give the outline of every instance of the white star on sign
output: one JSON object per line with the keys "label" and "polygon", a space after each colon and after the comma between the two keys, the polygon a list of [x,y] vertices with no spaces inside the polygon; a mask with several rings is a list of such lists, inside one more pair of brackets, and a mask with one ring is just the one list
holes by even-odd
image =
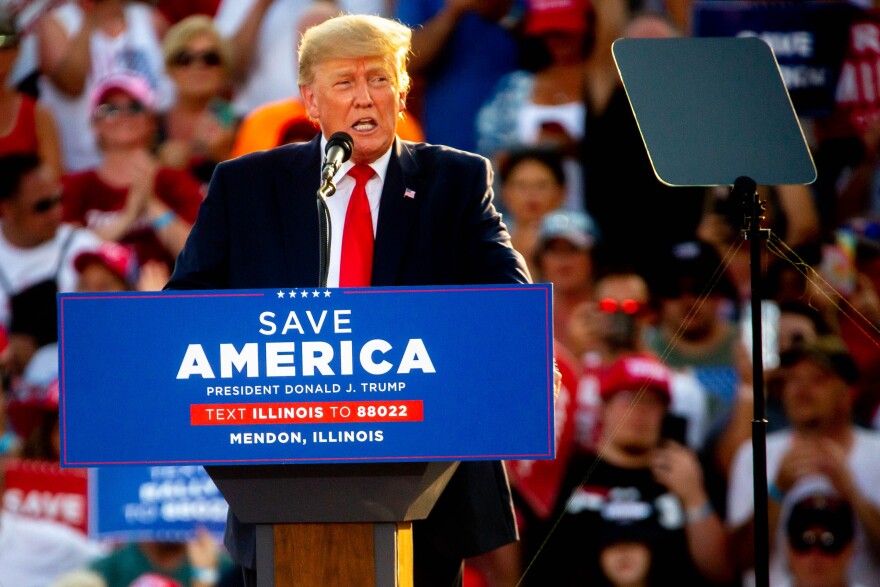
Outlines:
{"label": "white star on sign", "polygon": [[304,298],[308,296],[308,292],[304,290],[300,293],[300,296]]}
{"label": "white star on sign", "polygon": [[312,293],[313,297],[319,297],[319,292],[316,290],[315,289]]}
{"label": "white star on sign", "polygon": [[324,293],[324,297],[328,298],[331,297],[331,291],[329,290],[325,290]]}
{"label": "white star on sign", "polygon": [[295,298],[296,296],[296,292],[295,290],[291,290],[288,294],[288,297],[291,298]]}
{"label": "white star on sign", "polygon": [[279,299],[284,298],[284,292],[282,291],[278,291],[277,294]]}

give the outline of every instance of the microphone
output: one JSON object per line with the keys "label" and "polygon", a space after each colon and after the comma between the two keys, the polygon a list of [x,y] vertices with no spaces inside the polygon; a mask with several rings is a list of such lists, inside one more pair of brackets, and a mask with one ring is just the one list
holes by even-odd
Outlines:
{"label": "microphone", "polygon": [[353,145],[352,137],[348,133],[342,132],[336,132],[329,139],[325,148],[325,156],[322,168],[321,175],[322,184],[318,191],[319,196],[324,197],[330,197],[335,193],[336,189],[333,178],[338,171],[341,165],[351,157]]}

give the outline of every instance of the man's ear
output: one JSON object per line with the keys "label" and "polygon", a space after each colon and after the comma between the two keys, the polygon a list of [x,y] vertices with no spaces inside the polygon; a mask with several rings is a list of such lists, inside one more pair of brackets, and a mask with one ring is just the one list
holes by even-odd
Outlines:
{"label": "man's ear", "polygon": [[406,103],[407,93],[405,92],[399,92],[399,108],[400,112],[402,112],[406,110]]}
{"label": "man's ear", "polygon": [[317,103],[315,94],[310,86],[306,85],[300,86],[300,91],[303,101],[303,103],[310,118],[317,120],[319,119],[319,109]]}

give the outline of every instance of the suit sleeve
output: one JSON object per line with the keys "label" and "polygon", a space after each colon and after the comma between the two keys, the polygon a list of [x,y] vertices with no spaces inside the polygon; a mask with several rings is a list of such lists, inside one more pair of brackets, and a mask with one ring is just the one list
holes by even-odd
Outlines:
{"label": "suit sleeve", "polygon": [[493,174],[489,161],[481,157],[472,181],[472,185],[468,187],[463,216],[465,241],[459,254],[463,257],[467,281],[471,283],[532,283],[524,258],[511,245],[509,233],[493,203],[494,197],[492,186]]}
{"label": "suit sleeve", "polygon": [[199,209],[197,218],[183,249],[178,257],[173,274],[165,289],[220,289],[228,287],[228,276],[230,237],[227,178],[230,173],[227,165],[221,163],[216,169],[210,183],[208,194]]}

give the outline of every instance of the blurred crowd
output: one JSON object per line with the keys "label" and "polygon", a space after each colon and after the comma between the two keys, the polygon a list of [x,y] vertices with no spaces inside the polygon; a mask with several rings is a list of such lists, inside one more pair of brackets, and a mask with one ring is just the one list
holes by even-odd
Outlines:
{"label": "blurred crowd", "polygon": [[[196,218],[214,168],[224,160],[314,137],[318,130],[299,99],[295,50],[302,30],[344,11],[391,16],[414,28],[410,70],[414,84],[397,131],[402,139],[435,143],[479,153],[494,163],[496,203],[535,282],[553,283],[556,356],[564,381],[556,407],[557,459],[508,462],[522,540],[468,562],[465,586],[564,585],[751,585],[754,579],[752,424],[755,397],[750,311],[752,285],[741,208],[726,188],[671,188],[656,179],[612,57],[611,43],[620,37],[671,38],[691,35],[692,4],[683,0],[0,0],[0,165],[0,457],[59,462],[56,293],[161,290]],[[880,197],[880,122],[851,125],[834,113],[800,118],[820,176],[814,185],[759,186],[767,206],[762,359],[769,432],[767,440],[771,586],[880,586]],[[203,532],[190,542],[99,543],[65,528],[4,512],[0,516],[0,585],[127,587],[236,585],[240,575],[211,536]],[[868,14],[872,1],[848,2]]]}

